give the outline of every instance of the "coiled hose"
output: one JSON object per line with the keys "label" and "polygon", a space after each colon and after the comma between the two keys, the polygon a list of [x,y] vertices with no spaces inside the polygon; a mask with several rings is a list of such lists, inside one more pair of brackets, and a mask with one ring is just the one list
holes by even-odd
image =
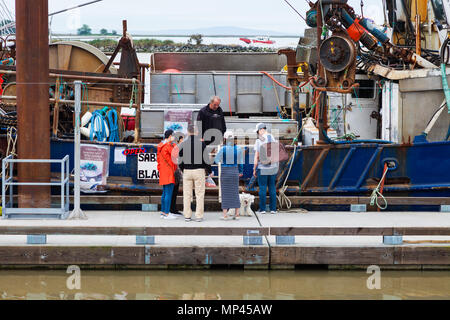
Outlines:
{"label": "coiled hose", "polygon": [[115,109],[111,109],[107,114],[107,119],[110,132],[109,141],[110,142],[120,142],[119,132],[118,119],[119,117],[116,110]]}
{"label": "coiled hose", "polygon": [[93,141],[95,137],[99,142],[105,142],[107,139],[107,130],[104,116],[100,110],[97,110],[92,113],[91,123],[90,136],[90,140]]}

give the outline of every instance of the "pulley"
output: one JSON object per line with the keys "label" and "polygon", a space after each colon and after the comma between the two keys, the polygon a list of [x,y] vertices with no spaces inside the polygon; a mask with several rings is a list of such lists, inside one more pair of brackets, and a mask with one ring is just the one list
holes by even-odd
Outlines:
{"label": "pulley", "polygon": [[340,72],[344,70],[350,66],[355,60],[355,47],[351,40],[340,36],[333,36],[323,41],[319,49],[319,55],[321,63],[326,70],[332,72]]}

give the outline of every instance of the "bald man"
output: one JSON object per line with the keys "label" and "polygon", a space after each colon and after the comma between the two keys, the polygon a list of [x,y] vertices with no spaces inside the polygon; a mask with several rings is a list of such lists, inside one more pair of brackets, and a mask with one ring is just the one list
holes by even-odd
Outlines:
{"label": "bald man", "polygon": [[220,98],[214,95],[211,99],[209,104],[200,110],[197,119],[198,125],[201,129],[202,137],[204,140],[206,145],[212,144],[217,145],[221,143],[223,139],[223,135],[227,130],[223,111],[220,106],[221,102]]}

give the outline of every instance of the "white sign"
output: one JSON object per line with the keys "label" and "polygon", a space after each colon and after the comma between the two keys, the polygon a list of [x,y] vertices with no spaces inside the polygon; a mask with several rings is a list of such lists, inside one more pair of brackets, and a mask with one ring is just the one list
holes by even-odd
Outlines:
{"label": "white sign", "polygon": [[159,178],[159,173],[157,169],[157,154],[155,153],[140,153],[142,154],[138,154],[137,177],[140,180],[148,180],[146,179],[154,180],[158,180]]}
{"label": "white sign", "polygon": [[117,164],[126,164],[126,155],[124,154],[125,148],[115,148],[114,153],[114,163]]}

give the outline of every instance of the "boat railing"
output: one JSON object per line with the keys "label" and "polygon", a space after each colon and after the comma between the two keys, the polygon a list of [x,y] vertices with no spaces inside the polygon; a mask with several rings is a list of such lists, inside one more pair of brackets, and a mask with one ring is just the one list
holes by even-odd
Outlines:
{"label": "boat railing", "polygon": [[[2,164],[2,211],[4,219],[20,218],[21,219],[47,219],[51,218],[56,219],[64,219],[68,217],[70,201],[69,196],[69,182],[70,178],[69,165],[69,156],[67,155],[62,159],[14,159],[13,154],[3,159]],[[41,186],[60,187],[61,193],[61,202],[59,208],[14,208],[14,186]],[[13,174],[15,163],[35,163],[56,164],[60,164],[61,168],[61,174],[60,181],[56,182],[15,182]],[[9,177],[6,176],[7,170],[9,170]],[[9,187],[9,193],[7,197],[6,193]]]}

